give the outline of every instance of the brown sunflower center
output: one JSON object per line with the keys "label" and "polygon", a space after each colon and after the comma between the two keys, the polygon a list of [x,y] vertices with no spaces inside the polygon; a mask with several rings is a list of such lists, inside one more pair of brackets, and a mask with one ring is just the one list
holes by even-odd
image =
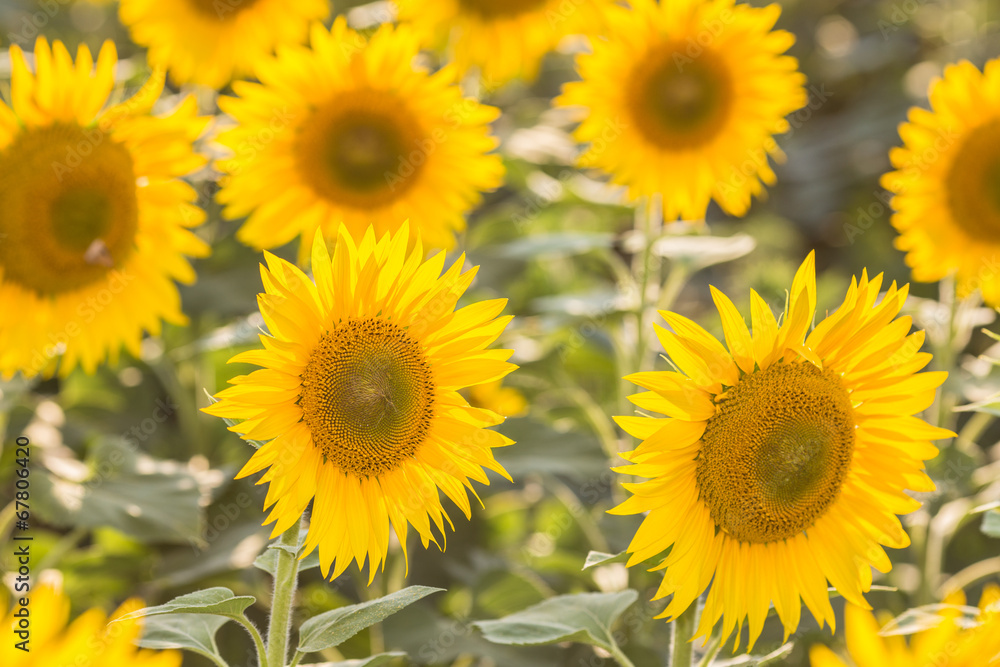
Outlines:
{"label": "brown sunflower center", "polygon": [[811,527],[836,498],[851,461],[854,444],[854,426],[848,393],[835,373],[821,370],[808,363],[777,364],[745,376],[720,399],[717,413],[708,422],[698,460],[696,476],[700,493],[716,524],[740,541],[763,543],[789,538]]}
{"label": "brown sunflower center", "polygon": [[525,13],[544,7],[548,0],[458,0],[460,7],[468,12],[478,14],[487,19],[493,19]]}
{"label": "brown sunflower center", "polygon": [[956,224],[974,239],[1000,244],[1000,120],[995,120],[972,131],[961,146],[946,179],[946,186],[949,206]]}
{"label": "brown sunflower center", "polygon": [[112,268],[121,267],[133,250],[138,224],[138,206],[133,161],[127,149],[99,131],[68,124],[56,124],[51,126],[24,130],[0,154],[0,258],[4,279],[18,284],[41,295],[53,295],[85,286],[102,278]]}
{"label": "brown sunflower center", "polygon": [[205,16],[211,18],[221,21],[225,21],[234,17],[239,13],[253,6],[259,0],[188,0],[193,9]]}
{"label": "brown sunflower center", "polygon": [[413,185],[434,146],[434,142],[426,138],[404,104],[397,97],[374,91],[353,91],[350,95],[317,109],[298,133],[295,149],[299,168],[304,178],[319,195],[339,204],[364,209],[383,206],[395,200]]}
{"label": "brown sunflower center", "polygon": [[696,58],[688,58],[681,44],[670,44],[643,60],[633,71],[627,85],[629,104],[636,125],[649,141],[668,149],[694,148],[709,142],[716,136],[728,117],[732,98],[732,85],[726,68],[720,59],[709,51],[705,51]]}
{"label": "brown sunflower center", "polygon": [[301,376],[302,386],[300,401],[304,420],[323,455],[345,472],[357,476],[376,476],[391,471],[416,453],[426,436],[433,414],[435,388],[431,372],[419,344],[402,327],[381,318],[349,319],[323,335]]}

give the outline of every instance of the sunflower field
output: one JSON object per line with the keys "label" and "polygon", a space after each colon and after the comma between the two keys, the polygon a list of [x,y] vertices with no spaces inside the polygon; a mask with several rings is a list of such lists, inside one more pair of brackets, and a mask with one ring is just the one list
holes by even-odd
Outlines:
{"label": "sunflower field", "polygon": [[0,0],[0,667],[751,667],[1000,667],[1000,170],[1000,4],[991,0],[175,0]]}

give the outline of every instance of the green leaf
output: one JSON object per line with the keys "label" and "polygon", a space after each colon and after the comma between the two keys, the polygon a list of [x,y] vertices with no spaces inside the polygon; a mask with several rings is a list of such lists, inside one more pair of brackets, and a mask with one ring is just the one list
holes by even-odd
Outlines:
{"label": "green leaf", "polygon": [[612,247],[614,240],[614,235],[609,233],[555,232],[524,237],[503,245],[481,249],[482,253],[502,258],[515,259],[531,259],[539,256],[566,255],[572,255],[585,253],[595,249]]}
{"label": "green leaf", "polygon": [[587,556],[584,564],[582,568],[584,571],[590,568],[613,563],[622,563],[627,561],[629,556],[627,551],[620,552],[616,554],[611,554],[595,551],[590,551]]}
{"label": "green leaf", "polygon": [[983,400],[953,408],[955,412],[969,412],[973,411],[986,413],[995,416],[1000,416],[1000,393]]}
{"label": "green leaf", "polygon": [[478,621],[474,623],[488,640],[500,644],[527,645],[538,645],[572,641],[580,642],[611,650],[615,643],[611,633],[612,626],[618,618],[639,596],[635,590],[629,589],[615,593],[587,593],[558,596],[498,620]]}
{"label": "green leaf", "polygon": [[225,617],[199,614],[173,614],[148,617],[144,622],[142,637],[136,641],[142,647],[152,649],[186,649],[205,655],[213,655],[221,658],[215,639],[215,635],[219,628],[229,620]]}
{"label": "green leaf", "polygon": [[[264,443],[260,441],[249,439],[241,438],[255,449],[259,449]],[[226,417],[222,417],[223,421],[230,427],[235,426],[243,420],[236,420]],[[219,402],[219,400],[209,393],[207,389],[203,389],[211,404]]]}
{"label": "green leaf", "polygon": [[909,609],[884,625],[878,633],[883,636],[909,635],[936,627],[947,618],[941,612],[947,610],[959,611],[959,616],[955,617],[949,616],[957,625],[963,628],[971,628],[978,624],[979,609],[975,607],[939,603],[935,603]]}
{"label": "green leaf", "polygon": [[712,662],[713,665],[724,665],[727,667],[763,667],[774,664],[781,658],[785,658],[790,654],[794,647],[794,642],[789,642],[782,645],[773,651],[765,655],[760,656],[756,655],[747,655],[739,656],[719,662]]}
{"label": "green leaf", "polygon": [[990,537],[1000,538],[1000,509],[994,508],[984,513],[981,527],[981,531],[986,535]]}
{"label": "green leaf", "polygon": [[362,630],[381,621],[426,596],[446,589],[418,586],[411,586],[390,595],[367,602],[343,607],[320,614],[308,620],[301,625],[298,652],[310,653],[339,645]]}
{"label": "green leaf", "polygon": [[601,287],[580,293],[557,294],[539,297],[531,300],[531,306],[535,311],[560,315],[568,315],[576,317],[603,317],[615,311],[620,311],[631,306],[621,298],[618,289]]}
{"label": "green leaf", "polygon": [[669,235],[655,240],[653,244],[653,253],[688,265],[691,270],[698,270],[705,267],[734,260],[747,255],[755,249],[757,243],[752,236],[744,233],[738,233],[728,237],[720,237],[700,235]]}
{"label": "green leaf", "polygon": [[230,589],[223,587],[216,587],[198,591],[178,597],[165,604],[141,609],[121,617],[120,620],[149,616],[178,613],[211,614],[233,618],[238,618],[242,616],[244,611],[256,601],[253,596],[235,596]]}
{"label": "green leaf", "polygon": [[[871,585],[868,592],[875,591],[897,592],[898,588],[890,586],[880,585]],[[841,597],[841,593],[835,588],[831,586],[827,589],[829,597],[832,598]]]}
{"label": "green leaf", "polygon": [[32,496],[39,515],[54,525],[93,529],[110,526],[144,542],[190,543],[200,537],[203,519],[200,501],[206,483],[188,468],[175,462],[154,459],[143,453],[129,440],[101,441],[86,462],[89,471],[82,480],[71,467],[54,467],[46,474],[33,477]]}
{"label": "green leaf", "polygon": [[[260,556],[257,557],[253,564],[257,568],[262,570],[274,577],[276,573],[278,550],[283,550],[297,557],[301,550],[301,546],[297,550],[286,545],[282,545],[275,543],[269,545]],[[320,566],[319,555],[318,548],[309,555],[299,561],[299,572]]]}
{"label": "green leaf", "polygon": [[508,418],[503,425],[503,434],[515,440],[519,446],[504,448],[498,452],[498,459],[512,477],[517,478],[530,474],[558,474],[582,481],[581,498],[587,504],[592,504],[603,494],[607,493],[609,485],[606,481],[608,470],[607,456],[597,438],[591,433],[579,431],[558,431],[538,420],[527,418]]}
{"label": "green leaf", "polygon": [[371,656],[367,658],[342,661],[337,662],[311,663],[301,666],[304,667],[378,667],[387,664],[396,658],[407,656],[406,652],[389,652]]}
{"label": "green leaf", "polygon": [[544,601],[550,594],[550,590],[537,580],[537,575],[511,572],[505,569],[499,569],[485,574],[472,588],[476,606],[483,616],[500,617],[513,613],[530,605]]}

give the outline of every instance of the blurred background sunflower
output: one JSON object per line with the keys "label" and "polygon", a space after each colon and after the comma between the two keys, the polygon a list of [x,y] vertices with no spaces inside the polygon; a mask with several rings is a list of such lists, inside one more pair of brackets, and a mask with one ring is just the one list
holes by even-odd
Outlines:
{"label": "blurred background sunflower", "polygon": [[1000,267],[997,263],[997,254],[1000,249],[1000,60],[990,60],[981,72],[969,60],[947,66],[942,79],[934,82],[929,93],[931,112],[921,108],[910,109],[908,122],[900,125],[899,131],[905,145],[889,153],[896,171],[886,174],[881,181],[894,195],[892,223],[900,233],[895,245],[907,253],[906,260],[916,280],[934,282],[955,274],[960,296],[967,296],[977,289],[992,307],[1000,306]]}
{"label": "blurred background sunflower", "polygon": [[305,39],[310,22],[325,19],[330,13],[329,3],[325,0],[209,0],[119,0],[119,15],[121,23],[128,28],[131,39],[137,44],[147,48],[147,58],[150,65],[167,69],[172,83],[179,84],[194,83],[217,89],[222,88],[234,78],[252,76],[257,62],[271,55],[278,45],[302,43]]}
{"label": "blurred background sunflower", "polygon": [[413,25],[425,45],[438,47],[443,50],[461,74],[475,68],[481,77],[484,87],[492,91],[516,78],[532,80],[537,77],[543,56],[557,47],[562,39],[575,35],[598,35],[606,25],[605,11],[614,4],[611,0],[576,0],[572,2],[561,0],[395,0],[400,21]]}
{"label": "blurred background sunflower", "polygon": [[577,57],[582,81],[567,84],[556,104],[583,107],[582,121],[573,136],[589,146],[579,163],[609,171],[613,182],[627,186],[632,197],[662,195],[664,219],[702,220],[712,198],[730,215],[744,215],[753,196],[761,196],[764,184],[773,185],[776,179],[769,160],[784,158],[772,136],[790,129],[785,116],[806,104],[805,81],[794,58],[785,54],[795,37],[785,30],[772,30],[781,10],[775,3],[759,10],[743,3],[686,0],[659,4],[651,0],[635,0],[630,8],[616,7],[607,40],[595,40],[594,51]]}
{"label": "blurred background sunflower", "polygon": [[[495,189],[502,183],[503,167],[488,127],[499,111],[464,96],[443,70],[433,74],[414,64],[419,45],[414,34],[405,27],[381,26],[370,39],[350,29],[341,16],[330,31],[314,25],[309,48],[290,48],[259,67],[260,84],[238,83],[234,88],[240,97],[220,99],[220,105],[238,124],[217,139],[233,154],[218,163],[225,175],[218,197],[228,218],[248,216],[237,237],[254,248],[273,248],[301,235],[309,240],[317,228],[334,237],[341,224],[359,241],[370,224],[380,236],[409,218],[428,248],[453,248],[455,233],[464,230],[464,214],[480,200],[482,192]],[[253,140],[266,134],[270,138],[258,151]]]}
{"label": "blurred background sunflower", "polygon": [[[191,204],[196,197],[190,186],[177,179],[203,166],[205,159],[195,154],[192,146],[209,121],[198,117],[193,98],[176,106],[168,117],[149,115],[162,90],[162,75],[153,75],[134,96],[116,105],[106,104],[114,86],[115,44],[105,41],[96,63],[85,45],[78,50],[75,65],[64,43],[38,39],[34,51],[35,72],[30,71],[21,47],[11,46],[11,105],[0,102],[0,235],[0,307],[9,315],[0,322],[0,373],[9,378],[18,370],[26,377],[58,371],[65,376],[78,365],[91,374],[105,359],[117,360],[121,346],[138,355],[143,332],[159,333],[162,320],[185,324],[174,281],[193,282],[195,275],[186,258],[208,254],[208,245],[187,230],[204,220],[202,212]],[[15,322],[13,313],[30,313],[30,326]]]}

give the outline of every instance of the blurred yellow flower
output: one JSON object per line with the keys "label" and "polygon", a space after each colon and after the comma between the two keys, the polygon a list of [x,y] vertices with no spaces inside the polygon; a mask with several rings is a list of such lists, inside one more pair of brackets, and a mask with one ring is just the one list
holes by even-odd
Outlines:
{"label": "blurred yellow flower", "polygon": [[419,33],[423,43],[447,46],[461,74],[478,66],[487,89],[493,90],[515,78],[534,80],[543,56],[568,35],[595,33],[605,25],[604,13],[614,0],[460,0],[396,0],[399,21],[412,24]]}
{"label": "blurred yellow flower", "polygon": [[[139,599],[126,600],[109,618],[101,609],[90,609],[69,624],[70,600],[63,592],[60,583],[50,582],[36,584],[30,594],[28,607],[21,607],[15,598],[13,608],[6,613],[3,622],[5,640],[0,643],[0,663],[6,667],[61,667],[81,665],[93,665],[103,667],[180,667],[182,660],[181,653],[173,650],[157,651],[139,649],[134,643],[142,634],[142,619],[117,622],[110,622],[145,606]],[[15,646],[22,639],[16,632],[20,619],[14,615],[22,609],[27,609],[30,616],[28,652]]]}
{"label": "blurred yellow flower", "polygon": [[231,219],[248,216],[237,237],[257,249],[277,247],[301,235],[307,242],[319,227],[326,236],[336,238],[338,226],[345,225],[357,243],[372,224],[378,236],[395,229],[408,217],[427,248],[452,248],[455,232],[465,228],[464,213],[480,202],[482,192],[501,185],[504,168],[498,155],[490,153],[498,144],[488,131],[499,110],[465,98],[446,70],[431,74],[413,65],[419,47],[415,35],[405,27],[381,26],[369,40],[350,29],[340,16],[329,31],[316,23],[311,33],[311,47],[286,48],[258,68],[261,84],[238,82],[233,86],[239,97],[220,99],[220,106],[240,124],[218,138],[234,155],[217,163],[225,175],[217,199],[225,205],[224,215]]}
{"label": "blurred yellow flower", "polygon": [[472,404],[478,407],[483,407],[506,417],[514,417],[521,416],[527,413],[527,402],[523,394],[515,388],[502,386],[502,379],[494,382],[477,385],[470,388],[469,393]]}
{"label": "blurred yellow flower", "polygon": [[440,490],[470,517],[471,479],[488,485],[485,467],[509,478],[491,450],[513,442],[490,428],[504,419],[490,410],[471,407],[457,390],[500,379],[516,367],[506,361],[513,351],[486,348],[501,334],[511,317],[499,317],[507,299],[479,302],[455,311],[455,304],[476,275],[476,268],[462,273],[464,254],[441,276],[445,258],[442,251],[425,262],[421,241],[410,239],[407,224],[377,240],[371,227],[357,246],[346,228],[341,228],[332,261],[318,232],[312,250],[313,283],[297,267],[268,253],[262,276],[266,291],[258,300],[270,334],[260,336],[265,349],[241,353],[231,360],[265,367],[235,379],[205,411],[221,417],[243,420],[230,428],[249,439],[268,440],[237,475],[241,478],[268,469],[257,483],[270,483],[264,506],[272,507],[267,523],[277,521],[272,534],[279,535],[297,522],[311,501],[313,506],[304,553],[318,547],[323,575],[339,576],[353,559],[361,567],[368,558],[370,578],[385,562],[390,522],[405,551],[408,523],[416,529],[424,546],[437,541],[431,522],[443,539],[445,521],[452,524],[441,504]]}
{"label": "blurred yellow flower", "polygon": [[194,98],[187,98],[164,118],[148,114],[163,89],[163,74],[155,74],[132,98],[104,109],[114,85],[115,47],[110,41],[104,43],[95,64],[87,47],[79,47],[75,65],[63,43],[38,39],[34,50],[35,74],[30,71],[20,47],[10,47],[12,74],[10,107],[0,101],[0,273],[0,311],[12,315],[0,319],[0,376],[53,374],[61,354],[60,373],[64,375],[78,365],[91,374],[108,356],[114,363],[122,346],[138,357],[143,331],[158,335],[162,321],[185,324],[175,280],[192,283],[196,276],[185,256],[206,256],[210,248],[187,229],[203,222],[194,189],[178,179],[205,164],[191,147],[209,121],[198,117]]}
{"label": "blurred yellow flower", "polygon": [[666,570],[656,598],[673,596],[662,616],[674,619],[710,586],[696,636],[707,636],[722,617],[724,640],[748,618],[750,648],[758,638],[772,602],[788,636],[800,623],[800,596],[821,626],[835,622],[827,591],[827,580],[850,602],[866,607],[863,595],[872,583],[871,565],[883,573],[892,567],[881,545],[902,549],[910,542],[896,515],[909,513],[921,505],[905,492],[934,490],[922,463],[938,453],[930,441],[954,435],[912,416],[930,406],[946,372],[917,373],[932,357],[920,351],[925,333],[909,334],[911,317],[896,318],[908,292],[892,284],[877,305],[883,276],[853,281],[843,305],[808,332],[816,310],[814,259],[811,253],[795,276],[780,328],[767,304],[751,289],[752,336],[732,301],[713,287],[712,294],[721,316],[728,349],[697,324],[673,312],[661,311],[673,331],[656,326],[660,341],[679,371],[637,373],[625,378],[649,390],[629,397],[641,410],[669,416],[669,420],[642,416],[616,418],[622,428],[644,442],[622,457],[632,463],[616,470],[651,481],[623,484],[634,495],[611,512],[617,514],[647,514],[630,545],[630,566],[671,549],[656,568]]}
{"label": "blurred yellow flower", "polygon": [[979,288],[987,304],[1000,307],[1000,58],[987,62],[983,72],[967,61],[948,66],[943,77],[932,85],[929,93],[931,109],[913,108],[899,130],[904,146],[891,149],[890,158],[896,170],[883,176],[882,185],[894,193],[892,223],[899,232],[895,245],[906,253],[906,263],[911,267],[914,281],[935,282],[952,273],[956,274],[960,296],[965,296]]}
{"label": "blurred yellow flower", "polygon": [[129,30],[132,40],[148,49],[147,58],[151,65],[168,69],[171,81],[177,84],[194,83],[220,89],[234,78],[253,75],[256,64],[273,53],[277,45],[301,43],[306,37],[310,21],[326,19],[331,9],[327,0],[172,0],[120,0],[119,13],[121,21]]}
{"label": "blurred yellow flower", "polygon": [[[879,623],[871,613],[851,604],[845,607],[846,639],[848,651],[857,667],[995,667],[1000,664],[1000,589],[995,585],[988,585],[980,596],[978,625],[967,629],[957,622],[962,612],[953,608],[943,608],[937,614],[937,622],[913,635],[908,644],[902,635],[881,636]],[[817,645],[810,648],[811,667],[848,667],[846,663],[825,646]],[[961,592],[943,601],[951,605],[965,605],[965,597]]]}
{"label": "blurred yellow flower", "polygon": [[772,29],[781,11],[776,3],[759,9],[729,0],[674,0],[657,4],[652,0],[631,0],[632,9],[618,7],[610,12],[611,36],[605,41],[595,40],[593,52],[576,57],[582,81],[567,83],[555,104],[582,107],[587,111],[574,137],[589,146],[579,164],[610,172],[612,182],[626,186],[632,198],[661,194],[665,219],[702,220],[712,198],[728,213],[742,217],[748,210],[752,196],[764,196],[763,185],[776,182],[768,159],[784,159],[772,136],[790,129],[785,116],[806,104],[805,81],[793,57],[782,55],[795,41],[792,33]]}

